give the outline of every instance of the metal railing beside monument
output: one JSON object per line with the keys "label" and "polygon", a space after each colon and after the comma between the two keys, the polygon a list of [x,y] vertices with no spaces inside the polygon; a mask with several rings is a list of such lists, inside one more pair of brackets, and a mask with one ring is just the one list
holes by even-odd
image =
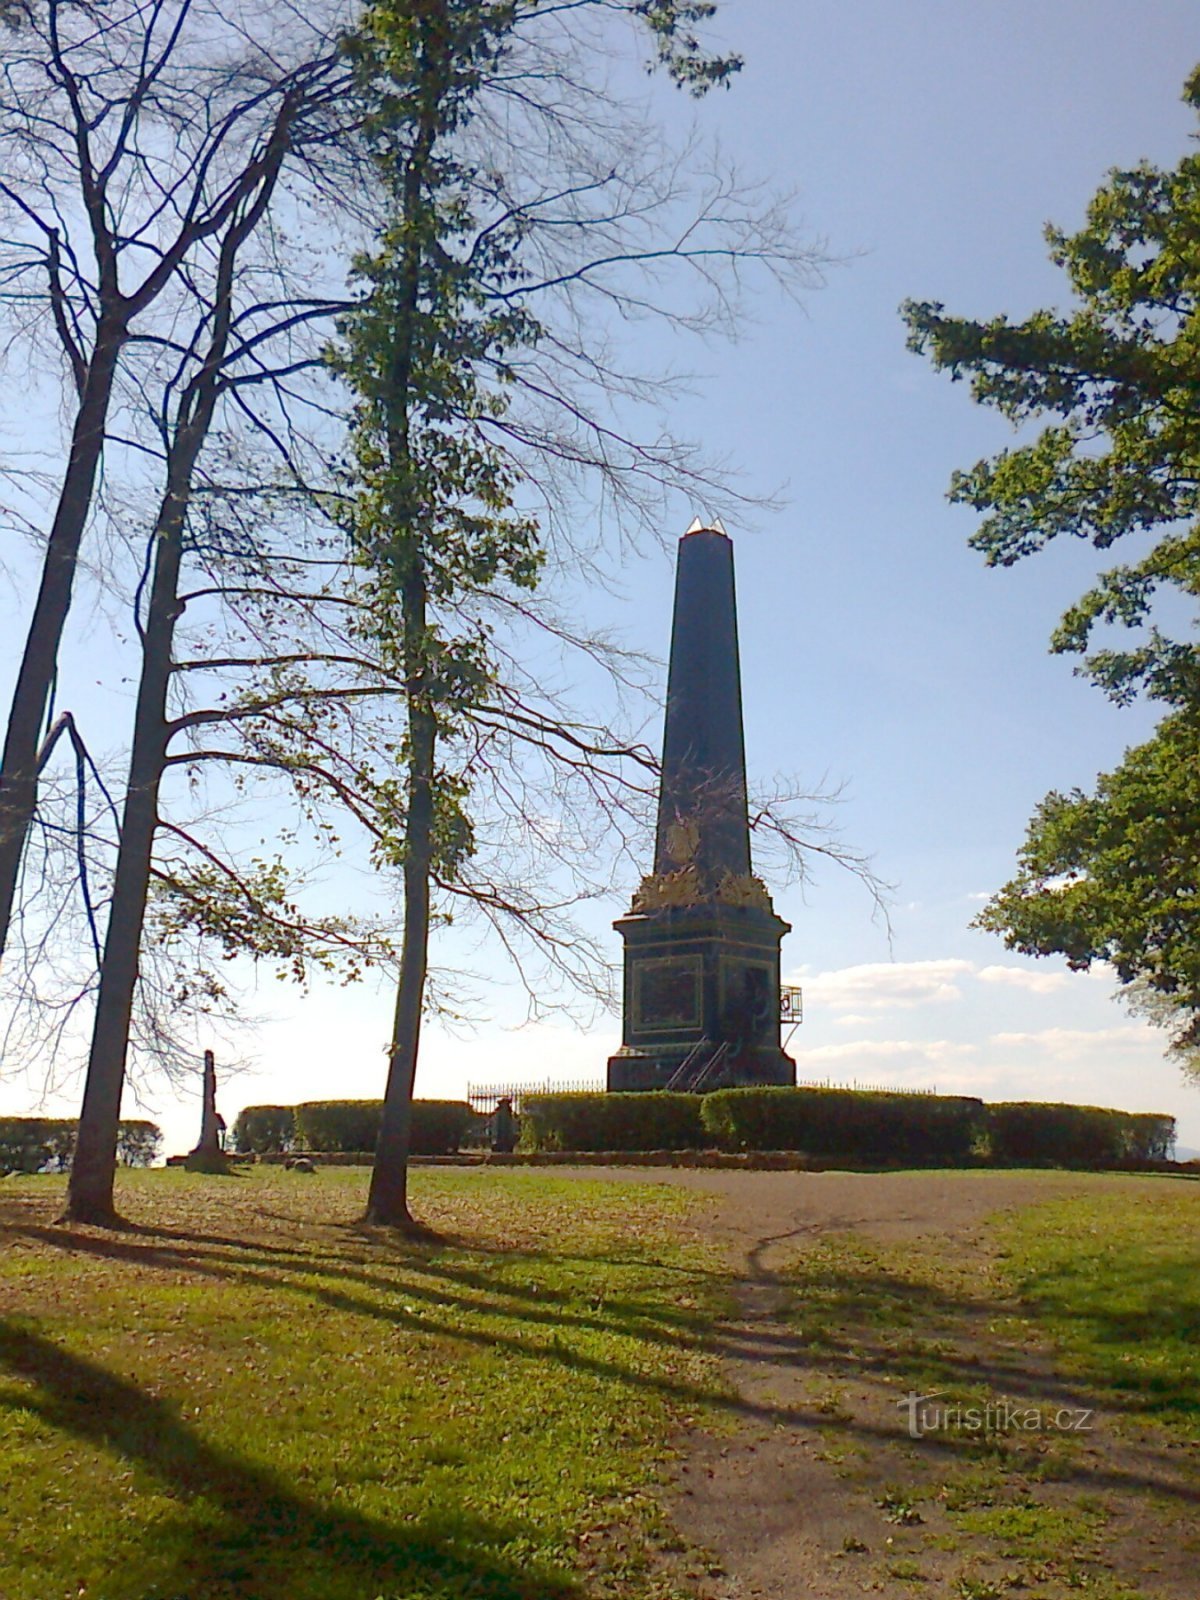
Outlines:
{"label": "metal railing beside monument", "polygon": [[603,1093],[605,1089],[603,1081],[595,1079],[548,1079],[538,1082],[528,1081],[486,1085],[468,1084],[465,1097],[475,1112],[490,1116],[503,1098],[509,1100],[514,1110],[519,1113],[522,1098],[533,1095],[556,1094]]}

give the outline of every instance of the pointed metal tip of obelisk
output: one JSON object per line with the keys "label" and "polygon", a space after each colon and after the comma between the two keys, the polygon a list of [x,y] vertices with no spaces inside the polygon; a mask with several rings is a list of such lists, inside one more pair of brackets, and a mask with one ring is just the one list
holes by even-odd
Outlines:
{"label": "pointed metal tip of obelisk", "polygon": [[686,530],[684,537],[703,532],[715,532],[727,538],[729,537],[721,519],[717,518],[704,521],[697,515]]}

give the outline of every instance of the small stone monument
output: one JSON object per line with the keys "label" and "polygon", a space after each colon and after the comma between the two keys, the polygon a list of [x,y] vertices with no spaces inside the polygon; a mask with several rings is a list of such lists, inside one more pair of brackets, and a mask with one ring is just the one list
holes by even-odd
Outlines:
{"label": "small stone monument", "polygon": [[654,868],[634,896],[631,912],[614,923],[625,944],[622,1047],[608,1062],[608,1090],[708,1089],[735,1084],[794,1084],[795,1063],[780,1047],[780,944],[790,926],[775,913],[767,887],[752,873],[748,813],[732,542],[720,525],[705,526],[697,520],[679,543]]}
{"label": "small stone monument", "polygon": [[201,1127],[199,1142],[185,1159],[185,1165],[191,1170],[225,1172],[228,1167],[228,1160],[223,1149],[221,1136],[225,1126],[216,1106],[216,1076],[214,1052],[208,1049],[204,1052]]}

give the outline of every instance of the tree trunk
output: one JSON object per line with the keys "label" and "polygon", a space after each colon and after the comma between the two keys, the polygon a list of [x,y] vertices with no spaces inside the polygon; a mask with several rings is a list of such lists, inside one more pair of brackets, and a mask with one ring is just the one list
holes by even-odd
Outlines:
{"label": "tree trunk", "polygon": [[415,1231],[407,1196],[412,1107],[428,961],[437,721],[431,692],[427,613],[428,589],[420,551],[423,532],[419,499],[413,494],[410,443],[414,353],[428,221],[425,187],[439,134],[443,100],[449,86],[451,30],[444,0],[437,0],[418,21],[417,72],[421,88],[418,129],[402,176],[400,214],[406,233],[399,274],[387,408],[386,457],[393,484],[390,505],[393,538],[404,550],[406,569],[400,586],[409,746],[404,852],[403,927],[400,971],[380,1132],[369,1192],[366,1221]]}
{"label": "tree trunk", "polygon": [[[400,972],[381,1125],[367,1206],[367,1222],[411,1230],[416,1228],[408,1206],[407,1184],[413,1097],[428,959],[430,895],[433,837],[433,783],[436,747],[436,720],[429,703],[426,671],[422,666],[416,687],[410,690],[408,788],[408,808],[404,837],[404,916]],[[423,641],[425,626],[424,580],[417,575],[403,586],[407,634]]]}
{"label": "tree trunk", "polygon": [[68,462],[45,554],[40,586],[13,695],[0,771],[0,958],[6,946],[26,839],[36,807],[39,746],[72,592],[81,541],[91,504],[117,364],[125,330],[120,324],[101,322],[75,422]]}
{"label": "tree trunk", "polygon": [[136,709],[130,768],[86,1082],[65,1215],[72,1220],[106,1225],[115,1221],[113,1194],[118,1126],[134,993],[138,975],[140,947],[158,813],[158,795],[170,736],[165,706],[172,669],[174,630],[181,609],[177,598],[186,507],[192,468],[200,442],[196,439],[189,458],[176,463],[173,486],[165,498],[155,531],[156,554]]}

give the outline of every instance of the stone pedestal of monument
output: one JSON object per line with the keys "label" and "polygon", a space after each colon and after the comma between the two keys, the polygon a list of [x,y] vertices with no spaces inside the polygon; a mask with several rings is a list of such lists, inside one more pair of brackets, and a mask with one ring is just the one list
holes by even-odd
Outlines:
{"label": "stone pedestal of monument", "polygon": [[[614,924],[625,940],[624,1034],[622,1048],[608,1061],[609,1090],[710,1087],[734,1084],[793,1084],[796,1066],[779,1046],[780,941],[789,926],[769,910],[718,904],[631,914]],[[691,1056],[696,1070],[678,1076]]]}

